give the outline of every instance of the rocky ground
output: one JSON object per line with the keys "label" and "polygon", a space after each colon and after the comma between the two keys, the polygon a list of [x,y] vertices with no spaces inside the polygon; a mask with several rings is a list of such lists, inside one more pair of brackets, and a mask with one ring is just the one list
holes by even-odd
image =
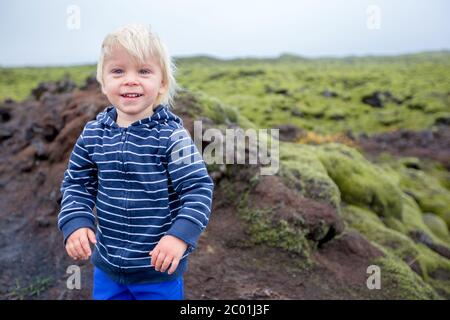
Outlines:
{"label": "rocky ground", "polygon": [[[189,269],[185,277],[186,299],[329,299],[448,298],[446,284],[432,288],[422,280],[423,270],[410,268],[405,264],[391,264],[390,252],[351,223],[354,216],[345,214],[347,204],[352,204],[351,199],[345,197],[345,188],[327,177],[319,181],[304,185],[302,179],[293,168],[299,160],[294,153],[283,159],[283,170],[275,176],[258,176],[258,167],[246,165],[210,166],[210,172],[216,183],[211,221],[200,239],[198,249],[191,255]],[[73,262],[66,255],[56,221],[61,198],[59,187],[74,143],[86,122],[92,120],[108,103],[92,78],[80,90],[69,83],[43,84],[34,90],[32,98],[23,102],[5,101],[0,107],[1,122],[0,133],[0,194],[0,299],[90,299],[92,268],[89,262]],[[369,153],[378,154],[381,150],[400,155],[429,156],[449,167],[448,140],[449,132],[447,127],[441,131],[427,135],[404,132],[360,138],[360,145]],[[196,111],[201,116],[202,109],[195,97],[185,93],[178,99],[175,112],[183,118],[187,128],[191,130]],[[390,272],[382,280],[382,290],[368,290],[366,283],[368,276],[367,267],[378,263]],[[67,267],[73,264],[80,265],[82,272],[82,290],[70,290],[66,288]],[[443,267],[432,278],[437,281],[449,281],[450,270]],[[225,121],[219,125],[237,125]]]}
{"label": "rocky ground", "polygon": [[405,157],[406,156],[431,159],[443,164],[446,169],[450,171],[450,129],[448,125],[443,124],[432,130],[426,130],[418,132],[407,130],[401,130],[378,134],[369,137],[365,135],[360,136],[357,143],[362,147],[365,153],[369,155],[377,155],[382,152],[386,152],[393,155]]}

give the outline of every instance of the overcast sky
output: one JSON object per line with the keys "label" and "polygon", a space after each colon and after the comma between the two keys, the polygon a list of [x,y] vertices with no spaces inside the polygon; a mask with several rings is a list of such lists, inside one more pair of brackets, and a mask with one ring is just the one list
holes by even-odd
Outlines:
{"label": "overcast sky", "polygon": [[96,63],[103,38],[108,33],[127,23],[143,23],[151,26],[167,45],[171,54],[175,56],[188,56],[204,54],[221,58],[246,57],[275,57],[282,53],[292,53],[308,57],[380,54],[386,55],[433,50],[450,49],[450,1],[444,0],[384,0],[296,0],[149,0],[0,0],[0,35],[1,41],[0,66],[45,65],[63,65]]}

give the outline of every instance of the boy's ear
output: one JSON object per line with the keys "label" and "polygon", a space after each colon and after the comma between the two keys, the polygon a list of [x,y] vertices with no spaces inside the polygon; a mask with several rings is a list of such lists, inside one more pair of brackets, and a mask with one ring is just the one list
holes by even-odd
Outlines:
{"label": "boy's ear", "polygon": [[159,89],[158,93],[161,94],[161,95],[165,93],[167,89],[167,84],[164,83],[164,81],[162,81]]}

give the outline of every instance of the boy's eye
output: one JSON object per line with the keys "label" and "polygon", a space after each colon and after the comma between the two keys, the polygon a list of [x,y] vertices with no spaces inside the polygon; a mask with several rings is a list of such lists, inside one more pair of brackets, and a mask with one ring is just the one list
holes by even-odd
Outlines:
{"label": "boy's eye", "polygon": [[123,72],[122,69],[114,69],[110,71],[113,73],[116,74],[121,74]]}
{"label": "boy's eye", "polygon": [[149,69],[141,69],[139,72],[142,74],[150,74],[151,72],[151,70]]}

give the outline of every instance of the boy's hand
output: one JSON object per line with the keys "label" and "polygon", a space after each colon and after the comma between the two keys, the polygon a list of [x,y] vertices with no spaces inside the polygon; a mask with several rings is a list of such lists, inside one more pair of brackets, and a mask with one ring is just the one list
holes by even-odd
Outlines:
{"label": "boy's hand", "polygon": [[89,228],[80,228],[72,233],[69,237],[66,243],[66,251],[70,257],[76,260],[80,259],[87,260],[91,254],[91,250],[90,246],[89,241],[95,244],[96,240],[95,233]]}
{"label": "boy's hand", "polygon": [[171,263],[172,264],[170,269],[168,271],[169,275],[175,272],[180,260],[182,257],[188,246],[184,241],[176,237],[169,235],[164,235],[160,240],[154,249],[149,253],[151,256],[151,263],[155,268],[156,271],[165,272]]}

